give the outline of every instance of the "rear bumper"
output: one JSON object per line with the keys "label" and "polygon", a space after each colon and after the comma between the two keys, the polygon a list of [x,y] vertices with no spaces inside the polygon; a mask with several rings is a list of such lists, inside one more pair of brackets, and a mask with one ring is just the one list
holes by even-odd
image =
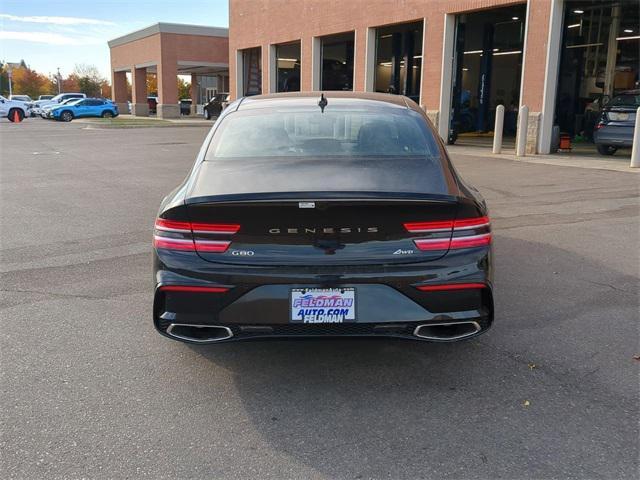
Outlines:
{"label": "rear bumper", "polygon": [[[493,302],[490,249],[479,248],[463,253],[449,255],[438,261],[412,265],[344,267],[243,267],[228,265],[214,265],[193,259],[200,268],[193,269],[193,263],[187,277],[184,269],[170,268],[156,256],[154,307],[154,325],[159,332],[167,337],[192,343],[214,343],[278,337],[321,337],[344,336],[386,337],[439,341],[454,341],[473,337],[487,330],[493,322]],[[292,288],[312,288],[350,287],[356,290],[356,322],[304,324],[290,321],[290,293]],[[170,285],[213,286],[228,288],[225,292],[166,291],[161,287]],[[420,291],[415,286],[463,284],[481,284],[485,287],[454,290]],[[190,263],[189,253],[172,253],[170,260],[176,267],[177,256]],[[204,335],[201,326],[213,327],[211,336]]]}
{"label": "rear bumper", "polygon": [[625,147],[631,147],[633,143],[634,126],[605,125],[594,132],[594,143],[597,145],[603,145]]}

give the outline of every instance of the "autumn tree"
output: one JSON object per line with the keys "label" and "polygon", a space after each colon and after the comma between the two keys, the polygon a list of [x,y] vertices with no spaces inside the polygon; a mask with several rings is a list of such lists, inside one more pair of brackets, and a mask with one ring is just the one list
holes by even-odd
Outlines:
{"label": "autumn tree", "polygon": [[103,80],[101,86],[100,91],[101,89],[101,96],[105,98],[111,98],[111,86],[107,80]]}
{"label": "autumn tree", "polygon": [[157,96],[158,94],[157,79],[157,75],[155,74],[147,74],[146,80],[147,94],[150,96]]}
{"label": "autumn tree", "polygon": [[74,73],[71,73],[67,78],[63,78],[61,84],[61,92],[80,92],[80,82],[79,84],[80,77]]}
{"label": "autumn tree", "polygon": [[[22,60],[19,66],[12,68],[11,72],[12,82],[12,94],[28,95],[32,98],[37,99],[39,95],[51,93],[52,86],[47,77],[29,68]],[[8,94],[8,74],[6,64],[2,71],[2,92]]]}
{"label": "autumn tree", "polygon": [[191,98],[191,84],[182,79],[183,78],[178,77],[178,98],[181,99],[186,99]]}

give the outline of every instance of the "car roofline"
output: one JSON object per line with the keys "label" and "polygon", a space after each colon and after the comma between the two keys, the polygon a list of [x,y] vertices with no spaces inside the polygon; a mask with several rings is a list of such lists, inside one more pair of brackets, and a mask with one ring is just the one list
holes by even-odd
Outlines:
{"label": "car roofline", "polygon": [[[307,98],[320,98],[322,93],[329,101],[331,98],[354,99],[358,99],[390,104],[412,110],[421,111],[420,107],[412,100],[402,95],[372,92],[334,91],[319,91],[286,92],[265,94],[261,95],[247,96],[240,98],[236,111],[243,109],[243,105],[246,100],[248,103],[259,102],[263,100],[280,100],[284,101]],[[247,104],[244,108],[249,109]]]}

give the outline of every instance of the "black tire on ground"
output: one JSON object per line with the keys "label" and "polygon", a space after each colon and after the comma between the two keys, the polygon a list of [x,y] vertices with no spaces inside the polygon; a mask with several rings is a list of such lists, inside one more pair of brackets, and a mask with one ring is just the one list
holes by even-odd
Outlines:
{"label": "black tire on ground", "polygon": [[612,146],[608,145],[602,145],[598,144],[597,147],[598,152],[603,155],[613,155],[617,151],[617,147]]}
{"label": "black tire on ground", "polygon": [[63,122],[68,122],[72,121],[74,117],[72,112],[68,111],[61,112],[60,116],[60,120],[65,121]]}
{"label": "black tire on ground", "polygon": [[16,121],[14,120],[16,112],[17,112],[19,119],[20,123],[24,118],[24,114],[22,110],[13,108],[9,111],[8,115],[8,119],[12,122]]}
{"label": "black tire on ground", "polygon": [[104,118],[110,118],[114,117],[114,113],[112,111],[106,110],[100,115]]}

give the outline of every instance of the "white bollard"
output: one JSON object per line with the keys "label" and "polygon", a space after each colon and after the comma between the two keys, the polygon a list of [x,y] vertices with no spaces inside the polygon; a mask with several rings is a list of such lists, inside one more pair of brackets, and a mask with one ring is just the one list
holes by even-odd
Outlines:
{"label": "white bollard", "polygon": [[529,111],[528,107],[524,105],[520,107],[518,115],[517,137],[516,140],[516,156],[525,156],[527,136],[528,117]]}
{"label": "white bollard", "polygon": [[640,168],[640,106],[636,112],[635,124],[634,129],[632,150],[630,168]]}
{"label": "white bollard", "polygon": [[493,153],[497,154],[501,153],[502,145],[503,133],[504,115],[505,109],[503,105],[498,105],[496,109],[495,120],[494,132],[493,147]]}

